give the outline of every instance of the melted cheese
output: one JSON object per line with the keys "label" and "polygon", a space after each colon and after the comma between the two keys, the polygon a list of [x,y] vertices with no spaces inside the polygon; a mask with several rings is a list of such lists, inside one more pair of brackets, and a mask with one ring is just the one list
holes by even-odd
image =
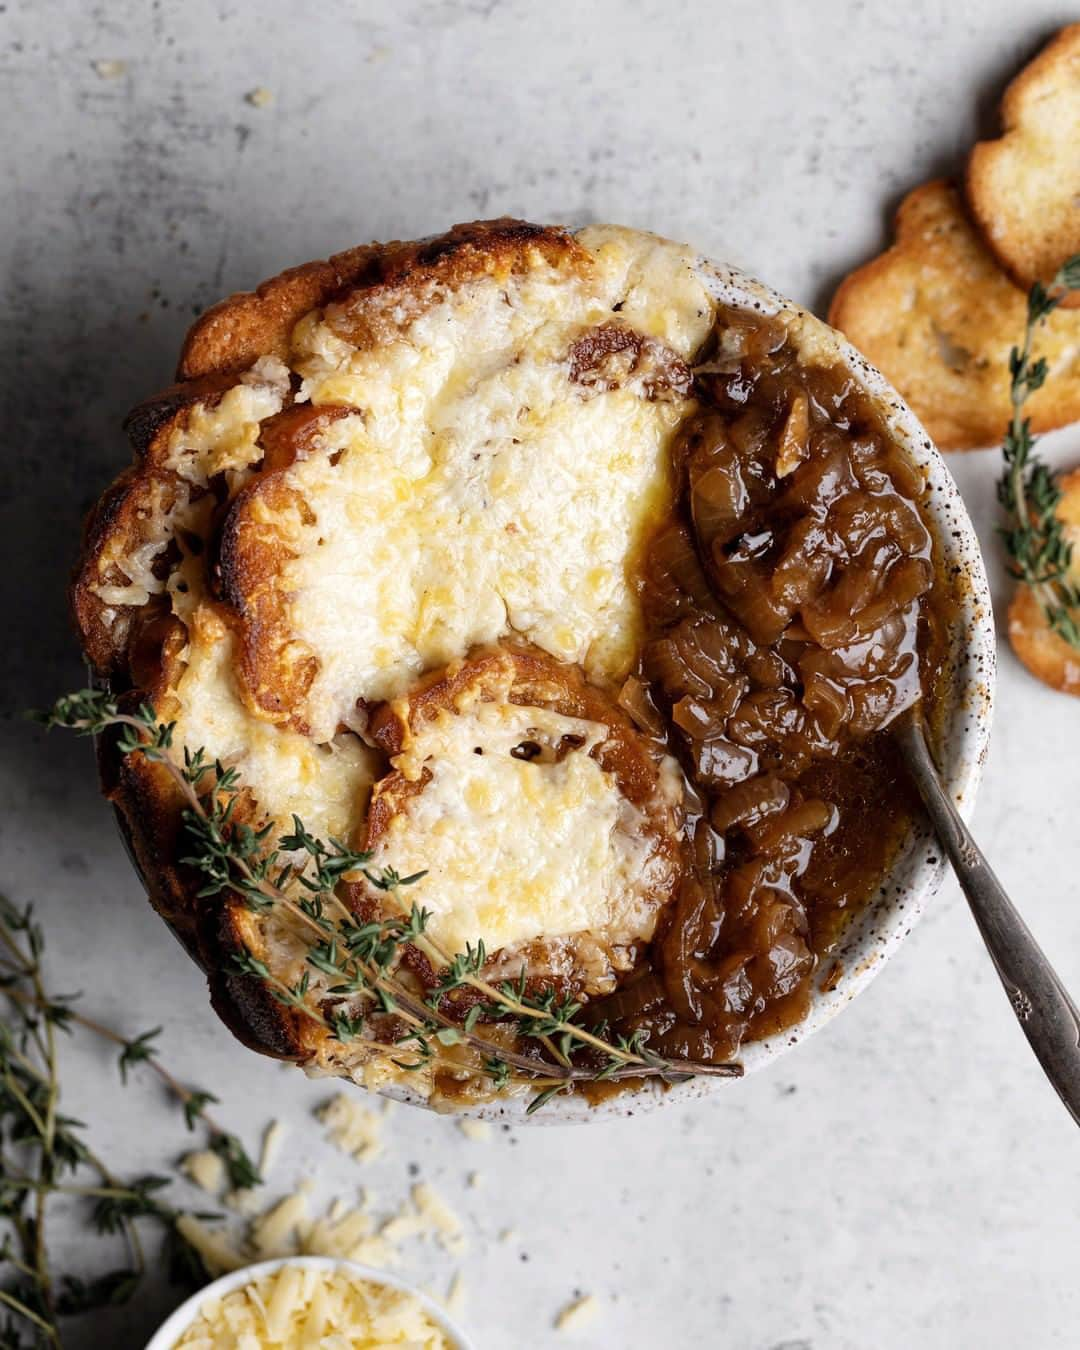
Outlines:
{"label": "melted cheese", "polygon": [[[606,728],[543,709],[481,701],[465,713],[440,712],[396,762],[406,777],[430,776],[391,821],[375,851],[372,866],[394,867],[403,877],[426,869],[426,875],[408,888],[408,899],[431,912],[428,933],[452,954],[481,938],[490,952],[542,937],[561,937],[592,930],[623,943],[650,934],[656,917],[649,896],[665,863],[654,857],[650,839],[642,837],[640,813],[623,797],[616,782],[589,753],[604,739]],[[582,744],[555,760],[550,752],[568,735]],[[524,743],[542,748],[534,759],[516,758],[510,751]]]}
{"label": "melted cheese", "polygon": [[288,541],[297,558],[286,567],[280,588],[291,596],[290,627],[321,663],[304,714],[318,740],[352,718],[356,700],[391,698],[419,672],[462,655],[470,646],[516,632],[603,682],[620,679],[632,664],[641,629],[630,569],[644,530],[669,501],[668,446],[689,405],[683,400],[649,402],[634,386],[597,393],[570,382],[568,353],[577,337],[614,315],[689,357],[709,328],[713,312],[687,253],[667,242],[623,231],[596,228],[580,238],[594,252],[595,268],[583,278],[542,269],[509,286],[490,277],[448,295],[402,327],[399,340],[359,351],[335,333],[335,312],[309,315],[296,329],[294,363],[313,403],[350,403],[363,413],[336,423],[323,437],[322,452],[294,464],[288,480],[314,514],[314,524],[295,523]]}
{"label": "melted cheese", "polygon": [[253,717],[241,701],[233,674],[234,638],[210,610],[197,609],[191,627],[186,669],[175,690],[181,708],[173,741],[180,747],[207,749],[208,754],[237,769],[243,783],[252,788],[263,810],[277,821],[288,823],[293,813],[300,815],[309,829],[321,837],[348,839],[362,815],[375,772],[375,755],[352,734],[344,734],[322,745]]}
{"label": "melted cheese", "polygon": [[263,357],[214,403],[196,403],[171,432],[163,465],[188,481],[203,486],[216,474],[246,469],[263,457],[258,443],[261,421],[281,411],[290,384],[288,368],[276,357]]}
{"label": "melted cheese", "polygon": [[261,421],[281,411],[290,386],[288,369],[278,358],[264,356],[213,404],[197,403],[181,415],[169,436],[160,467],[177,475],[177,481],[153,480],[141,516],[139,541],[125,540],[123,557],[106,550],[100,563],[103,574],[115,562],[128,579],[127,584],[100,584],[93,589],[108,606],[140,606],[164,590],[166,583],[154,573],[155,562],[172,539],[185,530],[201,533],[209,518],[210,502],[205,498],[193,500],[192,488],[204,489],[212,476],[224,472],[231,490],[236,490],[251,467],[263,456],[258,443]]}
{"label": "melted cheese", "polygon": [[[292,371],[302,380],[300,400],[354,406],[357,414],[334,421],[285,475],[311,513],[274,521],[295,556],[279,576],[295,638],[314,651],[320,666],[303,710],[311,738],[273,726],[251,713],[238,693],[235,638],[204,603],[205,558],[186,549],[167,586],[174,610],[189,627],[190,642],[178,687],[177,748],[200,749],[236,768],[266,814],[284,823],[296,812],[316,835],[355,839],[377,767],[373,755],[341,725],[357,726],[356,701],[394,698],[425,670],[463,656],[472,645],[517,633],[604,683],[619,681],[635,659],[642,630],[633,571],[639,542],[670,500],[669,442],[691,406],[686,400],[648,401],[640,385],[588,390],[570,380],[569,352],[580,335],[615,318],[690,359],[712,326],[713,308],[688,251],[653,236],[595,226],[577,236],[593,261],[579,273],[540,265],[506,282],[486,277],[400,314],[397,331],[370,349],[347,343],[336,307],[306,315],[293,334],[289,365],[265,357],[213,406],[193,408],[169,438],[166,464],[179,476],[176,505],[154,507],[127,587],[107,598],[120,605],[162,590],[152,565],[179,521],[205,537],[214,500],[198,492],[221,473],[234,493],[259,458],[259,422],[282,408]],[[540,722],[552,736],[554,715],[503,708],[456,721],[432,756],[433,780],[394,824],[379,862],[405,874],[427,868],[413,896],[433,912],[433,933],[452,950],[482,937],[490,949],[578,934],[572,956],[598,991],[627,963],[632,943],[651,936],[656,916],[648,897],[661,863],[640,835],[641,820],[588,752],[603,729],[585,727],[586,746],[555,763],[518,761],[508,751]]]}

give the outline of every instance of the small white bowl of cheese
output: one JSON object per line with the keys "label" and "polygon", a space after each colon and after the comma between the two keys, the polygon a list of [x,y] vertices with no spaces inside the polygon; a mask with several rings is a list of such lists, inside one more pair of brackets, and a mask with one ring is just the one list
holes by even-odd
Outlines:
{"label": "small white bowl of cheese", "polygon": [[397,1346],[414,1350],[476,1350],[475,1346],[434,1301],[394,1275],[347,1260],[315,1256],[295,1256],[261,1262],[224,1275],[185,1301],[165,1322],[147,1344],[146,1350],[281,1350],[306,1350],[314,1345],[326,1350],[377,1350]]}

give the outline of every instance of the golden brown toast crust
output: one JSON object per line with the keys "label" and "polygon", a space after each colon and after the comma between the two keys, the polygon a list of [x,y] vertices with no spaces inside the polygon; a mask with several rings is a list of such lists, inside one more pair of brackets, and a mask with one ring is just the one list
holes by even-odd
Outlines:
{"label": "golden brown toast crust", "polygon": [[284,539],[279,522],[292,515],[309,522],[310,510],[302,495],[288,485],[285,476],[296,458],[306,453],[326,426],[356,411],[347,407],[318,407],[295,405],[264,424],[261,440],[265,453],[261,470],[237,495],[222,527],[215,578],[220,594],[238,618],[239,663],[238,674],[242,696],[252,711],[272,722],[286,724],[303,734],[310,730],[296,711],[303,703],[319,666],[313,653],[291,636],[287,597],[278,584],[282,568],[295,555]]}
{"label": "golden brown toast crust", "polygon": [[[187,637],[155,599],[145,606],[107,606],[94,591],[99,584],[124,584],[115,562],[146,537],[148,523],[181,492],[200,493],[163,465],[171,435],[194,406],[214,404],[261,356],[285,354],[293,325],[309,311],[335,302],[342,305],[341,323],[367,322],[392,295],[420,294],[485,273],[507,274],[527,256],[580,266],[589,257],[565,230],[506,219],[460,225],[438,238],[412,243],[370,244],[284,272],[249,292],[233,295],[203,314],[186,337],[178,368],[178,383],[135,408],[125,423],[135,459],[118,477],[88,516],[70,591],[72,613],[87,661],[132,705],[147,698],[168,719],[179,657]],[[153,904],[206,973],[214,1007],[233,1032],[248,1045],[269,1055],[304,1060],[317,1053],[325,1033],[275,1002],[260,979],[227,973],[230,954],[242,943],[260,956],[261,933],[244,905],[234,895],[197,899],[200,880],[180,862],[180,795],[165,770],[136,756],[121,757],[112,738],[102,737],[99,758],[103,789],[116,807]],[[262,425],[264,458],[251,490],[269,494],[281,488],[275,481],[312,428],[290,410]],[[218,580],[222,601],[217,616],[236,633],[251,616],[238,614],[231,606],[248,589],[239,573],[256,562],[225,530]],[[250,625],[256,645],[274,618],[260,613]],[[263,716],[276,716],[270,701],[261,695],[253,699]],[[366,300],[348,309],[351,292],[369,292]],[[342,410],[320,410],[320,415],[339,416]]]}
{"label": "golden brown toast crust", "polygon": [[[944,451],[980,448],[998,443],[1010,419],[1008,359],[1011,347],[1022,339],[1026,318],[1026,297],[1001,271],[966,216],[958,190],[942,179],[917,187],[902,201],[896,216],[894,245],[846,277],[830,305],[829,320],[891,381],[921,419],[932,439]],[[1051,376],[1025,407],[1036,433],[1080,419],[1080,314],[1057,312],[1046,321],[1035,339],[1035,353],[1047,357]]]}
{"label": "golden brown toast crust", "polygon": [[[1051,629],[1042,606],[1028,585],[1019,583],[1008,611],[1008,632],[1010,642],[1016,655],[1032,674],[1055,689],[1080,696],[1080,652]],[[1060,478],[1059,485],[1062,495],[1056,513],[1064,525],[1067,538],[1072,541],[1075,553],[1072,570],[1072,582],[1080,581],[1080,469],[1076,469]]]}
{"label": "golden brown toast crust", "polygon": [[[652,838],[654,855],[662,857],[667,864],[651,897],[659,910],[673,897],[682,871],[676,811],[661,789],[660,754],[610,698],[586,682],[578,667],[561,664],[532,646],[501,644],[472,651],[467,658],[420,678],[404,696],[378,706],[369,722],[372,739],[390,757],[400,754],[425,724],[443,713],[456,714],[478,701],[506,701],[523,707],[548,709],[570,718],[600,724],[608,730],[605,739],[590,753],[602,769],[612,776],[622,796],[641,811],[643,832]],[[374,785],[368,812],[363,849],[374,850],[411,798],[423,792],[431,776],[426,766],[416,779],[395,768]],[[372,917],[372,889],[362,882],[350,882],[344,887],[347,901],[357,913]],[[540,939],[526,948],[542,966],[545,943]],[[489,958],[497,966],[501,954],[493,951]]]}
{"label": "golden brown toast crust", "polygon": [[[124,667],[134,612],[130,607],[110,607],[95,590],[99,585],[123,581],[115,560],[132,552],[163,504],[172,505],[181,493],[190,493],[192,488],[165,464],[170,438],[195,406],[213,407],[236,381],[232,377],[213,375],[172,386],[136,406],[123,421],[136,461],[118,476],[88,514],[84,527],[82,545],[70,587],[70,602],[85,656],[99,677],[116,677]],[[112,624],[106,620],[109,609],[118,612]]]}
{"label": "golden brown toast crust", "polygon": [[245,370],[262,354],[283,355],[293,326],[305,314],[340,298],[353,287],[375,295],[385,288],[414,293],[431,282],[457,286],[481,273],[510,269],[528,248],[538,250],[553,263],[586,256],[566,230],[506,218],[459,224],[445,234],[426,240],[361,246],[319,261],[287,270],[249,292],[235,294],[211,308],[195,322],[184,343],[177,373],[178,380]]}
{"label": "golden brown toast crust", "polygon": [[[1001,137],[978,143],[971,152],[966,168],[965,187],[968,205],[988,247],[1015,283],[1027,291],[1035,281],[1048,282],[1065,260],[1080,251],[1080,211],[1076,137],[1080,106],[1080,23],[1064,27],[1008,85],[1001,102]],[[1080,294],[1073,292],[1062,300],[1066,307],[1080,306]]]}
{"label": "golden brown toast crust", "polygon": [[[212,1005],[232,1032],[250,1048],[278,1058],[307,1058],[324,1038],[316,1025],[281,1007],[261,980],[229,972],[231,955],[246,946],[256,957],[265,956],[265,944],[243,901],[231,891],[210,899],[197,897],[203,879],[180,861],[184,853],[180,816],[185,803],[178,787],[165,768],[137,754],[124,756],[117,751],[115,734],[106,734],[99,742],[98,757],[103,793],[116,807],[122,833],[135,859],[151,903],[206,974]],[[162,640],[158,667],[153,681],[120,696],[121,710],[132,710],[145,699],[153,703],[160,719],[168,722],[178,709],[171,689],[180,671],[180,653],[187,640],[181,624]],[[234,818],[258,823],[251,799],[241,799]]]}
{"label": "golden brown toast crust", "polygon": [[[587,683],[577,667],[565,665],[530,647],[501,645],[472,652],[467,659],[422,677],[404,697],[383,704],[373,713],[369,728],[372,740],[390,757],[399,754],[424,722],[444,711],[455,711],[463,698],[478,695],[483,698],[493,698],[509,684],[508,702],[523,706],[549,709],[567,717],[598,723],[607,727],[608,735],[595,752],[597,763],[614,777],[624,797],[644,811],[654,808],[658,800],[659,764],[626,714],[599,690]],[[416,786],[395,770],[373,788],[365,849],[379,840],[396,808],[395,794],[411,795]]]}

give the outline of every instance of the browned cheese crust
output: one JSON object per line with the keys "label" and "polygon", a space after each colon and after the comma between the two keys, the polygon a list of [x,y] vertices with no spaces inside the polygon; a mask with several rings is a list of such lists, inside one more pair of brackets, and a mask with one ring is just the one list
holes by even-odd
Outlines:
{"label": "browned cheese crust", "polygon": [[[587,256],[566,231],[505,219],[464,224],[428,241],[368,245],[280,273],[251,292],[235,294],[201,315],[185,339],[175,385],[133,410],[125,424],[135,456],[90,513],[71,585],[70,603],[86,660],[130,704],[149,698],[165,720],[174,712],[173,693],[188,635],[160,603],[108,605],[95,588],[126,583],[118,563],[146,539],[184,493],[197,497],[213,490],[194,487],[165,465],[170,438],[199,403],[211,408],[260,357],[286,355],[293,326],[308,312],[337,301],[351,341],[378,343],[381,317],[397,304],[420,310],[439,290],[482,275],[507,275],[538,255],[557,267],[578,267]],[[303,1060],[315,1053],[326,1032],[275,1003],[261,980],[226,973],[230,955],[243,944],[260,956],[261,934],[251,915],[235,895],[196,899],[200,879],[179,862],[181,794],[164,769],[137,756],[122,757],[107,736],[99,748],[103,789],[115,806],[155,907],[207,974],[215,1010],[241,1040],[264,1053]],[[233,501],[214,505],[214,531],[220,531],[219,603],[208,607],[206,620],[229,627],[242,639],[241,687],[250,705],[268,720],[285,721],[307,676],[305,664],[281,653],[274,597],[261,589],[275,544],[272,537],[255,537],[245,523],[244,506],[258,495],[275,507],[283,488],[281,476],[315,428],[348,410],[293,408],[287,396],[285,411],[262,425],[259,444],[264,454],[257,474]],[[215,539],[207,539],[207,567],[213,568]]]}
{"label": "browned cheese crust", "polygon": [[[422,677],[405,697],[381,705],[373,715],[370,727],[372,739],[391,757],[403,752],[410,737],[441,711],[453,712],[471,695],[493,700],[511,678],[507,700],[515,705],[549,709],[567,717],[601,724],[607,728],[607,737],[593,753],[600,766],[614,777],[622,794],[637,807],[653,816],[660,834],[671,831],[664,812],[660,811],[658,762],[627,716],[608,697],[586,682],[577,667],[558,663],[535,648],[499,646],[471,653],[468,659]],[[368,817],[366,848],[373,848],[406,798],[421,788],[395,770],[375,785]]]}
{"label": "browned cheese crust", "polygon": [[[389,757],[400,755],[425,725],[443,713],[455,714],[479,701],[506,700],[516,705],[553,711],[563,716],[605,726],[606,738],[590,753],[600,767],[612,776],[622,796],[643,814],[642,833],[653,841],[655,852],[667,861],[658,890],[650,897],[660,909],[672,898],[681,874],[680,821],[660,787],[660,753],[634,726],[627,715],[601,691],[587,683],[577,667],[559,663],[532,646],[504,644],[471,652],[467,658],[420,678],[405,696],[380,705],[373,713],[370,728],[372,739]],[[423,792],[432,775],[425,767],[418,778],[410,778],[395,768],[375,784],[368,812],[364,848],[373,851],[386,835],[395,817],[406,810],[409,799]],[[344,889],[349,903],[358,913],[371,917],[374,894],[363,882],[349,882]],[[492,963],[497,964],[501,953],[493,952]]]}

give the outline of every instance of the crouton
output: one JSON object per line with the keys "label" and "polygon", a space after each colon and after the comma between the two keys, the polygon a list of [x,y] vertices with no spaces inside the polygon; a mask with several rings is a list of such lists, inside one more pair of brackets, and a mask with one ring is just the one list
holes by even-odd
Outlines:
{"label": "crouton", "polygon": [[[1011,348],[1022,340],[1026,318],[1026,296],[999,268],[966,215],[958,189],[940,179],[915,188],[902,202],[897,213],[894,246],[849,275],[838,288],[828,318],[884,373],[911,406],[941,450],[962,450],[990,446],[1001,438],[1010,417],[1008,360]],[[1035,432],[1047,431],[1080,418],[1080,315],[1060,310],[1050,316],[1035,338],[1034,353],[1048,360],[1048,382],[1025,406]]]}
{"label": "crouton", "polygon": [[[1026,290],[1036,281],[1048,282],[1065,260],[1080,251],[1080,26],[1079,22],[1063,28],[1049,44],[1007,87],[1001,105],[1002,136],[976,144],[969,157],[965,187],[971,213],[996,259],[1016,283]],[[1067,306],[1080,306],[1080,293],[1073,292],[1062,302]]]}

